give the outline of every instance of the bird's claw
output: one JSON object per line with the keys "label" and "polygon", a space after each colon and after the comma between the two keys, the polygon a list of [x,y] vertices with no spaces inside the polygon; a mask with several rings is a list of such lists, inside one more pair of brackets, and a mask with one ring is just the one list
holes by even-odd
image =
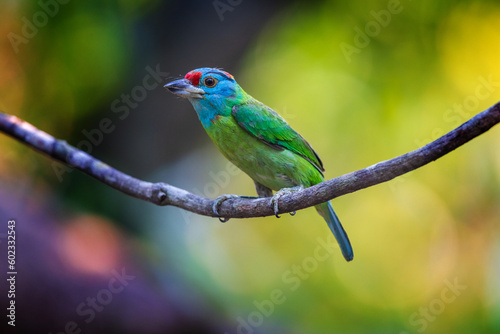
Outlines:
{"label": "bird's claw", "polygon": [[[302,190],[305,188],[302,186],[296,186],[298,187],[285,188],[281,189],[274,194],[270,201],[270,205],[273,210],[276,217],[280,219],[280,217],[278,213],[279,211],[279,207],[278,202],[281,197],[285,195],[291,194],[298,191]],[[296,213],[296,211],[290,213],[293,217]]]}
{"label": "bird's claw", "polygon": [[223,223],[227,222],[230,218],[227,218],[221,217],[218,211],[222,202],[223,202],[228,199],[234,198],[238,198],[241,196],[230,194],[223,194],[225,195],[218,196],[218,197],[214,199],[214,203],[212,207],[213,213],[218,217],[219,221]]}

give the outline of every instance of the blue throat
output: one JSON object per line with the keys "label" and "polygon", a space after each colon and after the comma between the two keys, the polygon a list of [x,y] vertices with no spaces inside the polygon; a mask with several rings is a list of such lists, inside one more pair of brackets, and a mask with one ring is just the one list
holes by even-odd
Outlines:
{"label": "blue throat", "polygon": [[207,129],[214,125],[212,121],[219,115],[222,116],[227,116],[231,115],[232,108],[235,104],[235,98],[233,97],[209,96],[211,97],[200,99],[189,99],[194,108],[204,128]]}

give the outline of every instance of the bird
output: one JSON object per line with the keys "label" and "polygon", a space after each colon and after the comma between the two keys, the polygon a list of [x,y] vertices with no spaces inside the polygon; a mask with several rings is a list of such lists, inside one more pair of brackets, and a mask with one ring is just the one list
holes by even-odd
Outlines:
{"label": "bird", "polygon": [[[324,168],[321,160],[310,144],[275,111],[246,93],[231,74],[219,68],[202,67],[188,72],[183,79],[174,80],[163,87],[181,98],[187,98],[194,108],[203,127],[215,145],[227,159],[253,179],[258,197],[271,197],[271,204],[277,217],[279,197],[318,184],[324,180]],[[352,246],[346,233],[329,200],[314,207],[327,223],[335,238],[346,261],[351,261],[354,256]],[[213,210],[219,218],[218,208],[223,201],[238,195],[223,195],[216,198]]]}

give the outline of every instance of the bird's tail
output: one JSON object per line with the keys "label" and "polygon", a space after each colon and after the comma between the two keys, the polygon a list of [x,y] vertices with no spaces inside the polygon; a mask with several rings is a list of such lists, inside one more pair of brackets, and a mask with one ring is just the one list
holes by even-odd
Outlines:
{"label": "bird's tail", "polygon": [[315,207],[319,214],[324,218],[335,237],[341,249],[343,255],[347,262],[353,260],[353,250],[348,237],[338,218],[331,205],[329,201],[315,206]]}

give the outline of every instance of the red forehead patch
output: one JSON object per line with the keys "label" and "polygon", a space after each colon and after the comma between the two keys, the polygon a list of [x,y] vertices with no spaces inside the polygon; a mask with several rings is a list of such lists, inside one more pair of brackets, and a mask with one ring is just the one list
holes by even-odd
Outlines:
{"label": "red forehead patch", "polygon": [[190,81],[191,81],[192,85],[197,86],[199,85],[199,81],[202,75],[202,73],[198,71],[189,71],[184,78]]}

